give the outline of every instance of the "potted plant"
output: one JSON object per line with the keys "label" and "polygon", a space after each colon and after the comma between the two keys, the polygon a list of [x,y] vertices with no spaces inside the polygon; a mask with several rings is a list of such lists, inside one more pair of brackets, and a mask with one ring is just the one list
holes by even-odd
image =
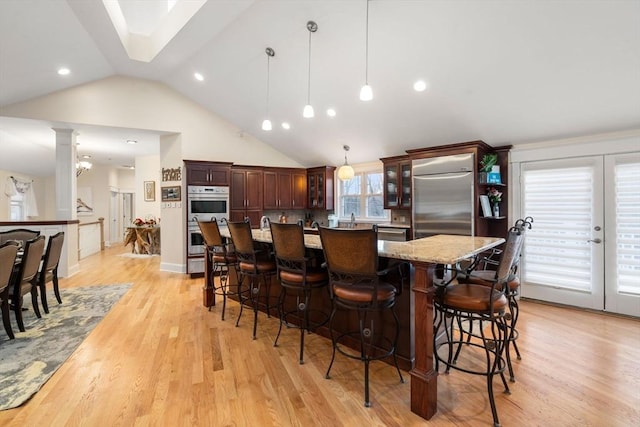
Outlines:
{"label": "potted plant", "polygon": [[498,155],[495,153],[489,153],[482,156],[479,167],[480,167],[480,171],[478,179],[479,183],[483,184],[488,182],[487,178],[489,173],[492,171],[493,166],[497,164],[498,159]]}

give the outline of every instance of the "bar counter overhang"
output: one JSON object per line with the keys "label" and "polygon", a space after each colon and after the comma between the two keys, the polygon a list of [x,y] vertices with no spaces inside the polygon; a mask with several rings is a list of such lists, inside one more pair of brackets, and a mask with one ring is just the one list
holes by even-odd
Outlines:
{"label": "bar counter overhang", "polygon": [[[397,312],[401,320],[401,335],[398,346],[399,356],[404,368],[410,368],[411,384],[411,411],[429,420],[437,411],[437,373],[434,369],[433,358],[433,297],[435,290],[433,283],[434,270],[437,264],[454,264],[459,261],[466,259],[503,243],[505,239],[493,237],[478,237],[454,235],[438,235],[405,242],[378,241],[378,253],[380,257],[411,262],[412,269],[410,288],[412,292],[404,292],[397,304]],[[253,240],[271,244],[271,230],[252,229]],[[319,235],[305,234],[305,246],[310,249],[323,250]],[[221,227],[221,234],[226,237],[230,237],[227,227]],[[205,278],[210,276],[205,272]]]}

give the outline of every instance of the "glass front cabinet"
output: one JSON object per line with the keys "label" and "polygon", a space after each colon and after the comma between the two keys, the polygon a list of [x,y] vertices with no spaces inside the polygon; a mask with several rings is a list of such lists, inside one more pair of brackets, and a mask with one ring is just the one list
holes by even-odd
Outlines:
{"label": "glass front cabinet", "polygon": [[411,162],[406,155],[380,159],[382,160],[384,171],[384,209],[411,209]]}

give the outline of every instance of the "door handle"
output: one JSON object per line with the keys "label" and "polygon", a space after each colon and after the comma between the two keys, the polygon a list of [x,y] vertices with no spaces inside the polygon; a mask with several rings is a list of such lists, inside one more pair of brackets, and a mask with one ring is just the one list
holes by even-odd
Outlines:
{"label": "door handle", "polygon": [[591,239],[586,242],[591,242],[599,244],[603,242],[602,241],[600,238],[595,238],[597,239]]}

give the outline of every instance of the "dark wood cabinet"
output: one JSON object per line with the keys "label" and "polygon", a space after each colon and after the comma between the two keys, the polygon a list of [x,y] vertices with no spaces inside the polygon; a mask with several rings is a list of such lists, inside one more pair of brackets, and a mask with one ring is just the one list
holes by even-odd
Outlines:
{"label": "dark wood cabinet", "polygon": [[186,175],[187,185],[230,186],[230,177],[231,163],[221,162],[212,162],[188,160],[184,160],[186,171]]}
{"label": "dark wood cabinet", "polygon": [[380,159],[383,163],[383,185],[384,209],[411,209],[411,161],[407,155],[384,158]]}
{"label": "dark wood cabinet", "polygon": [[265,210],[272,209],[284,209],[288,210],[295,209],[304,209],[306,196],[306,171],[300,170],[277,168],[265,168],[263,177],[264,179],[263,206]]}
{"label": "dark wood cabinet", "polygon": [[232,221],[242,221],[246,216],[250,218],[251,224],[255,227],[259,226],[259,222],[262,215],[263,203],[263,167],[241,166],[232,166],[231,171],[230,202],[230,216]]}
{"label": "dark wood cabinet", "polygon": [[334,175],[335,167],[329,166],[323,166],[314,168],[307,169],[307,206],[309,209],[328,210],[334,210]]}

